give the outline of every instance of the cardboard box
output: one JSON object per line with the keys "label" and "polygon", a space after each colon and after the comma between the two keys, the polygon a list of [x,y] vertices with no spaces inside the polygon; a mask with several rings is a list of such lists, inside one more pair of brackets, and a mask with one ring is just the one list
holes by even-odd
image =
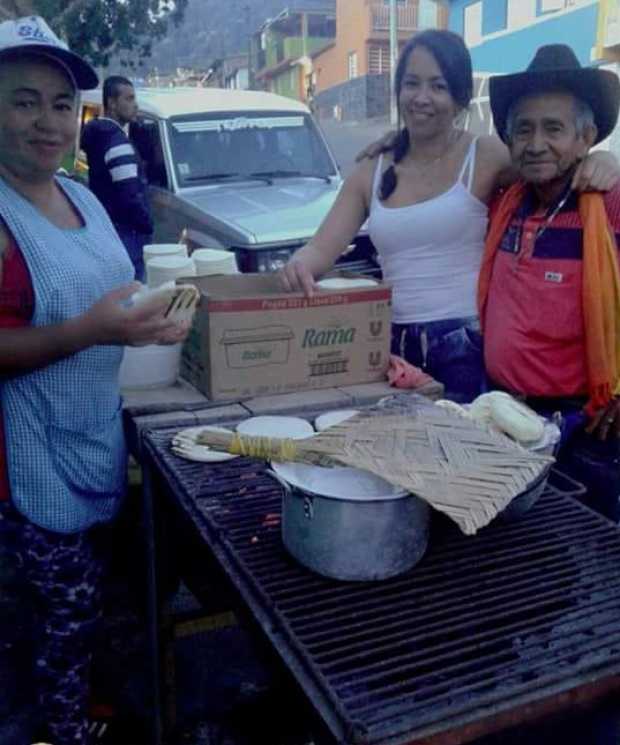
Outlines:
{"label": "cardboard box", "polygon": [[379,381],[384,380],[389,362],[391,314],[391,288],[385,284],[346,290],[319,291],[315,297],[307,298],[301,293],[282,293],[275,274],[236,274],[183,279],[192,282],[201,290],[201,302],[183,351],[180,374],[212,400],[242,399],[246,397]]}

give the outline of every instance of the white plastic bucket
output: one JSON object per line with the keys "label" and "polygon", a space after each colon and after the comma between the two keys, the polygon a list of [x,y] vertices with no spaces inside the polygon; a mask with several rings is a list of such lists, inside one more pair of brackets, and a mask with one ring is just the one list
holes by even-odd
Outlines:
{"label": "white plastic bucket", "polygon": [[233,252],[215,249],[198,249],[193,252],[191,257],[195,265],[197,276],[206,276],[216,274],[229,274],[238,272],[235,255]]}
{"label": "white plastic bucket", "polygon": [[195,270],[194,263],[191,258],[180,256],[164,256],[149,260],[146,264],[147,283],[149,288],[156,288],[167,282],[174,281],[179,277],[195,275]]}
{"label": "white plastic bucket", "polygon": [[187,257],[187,245],[180,243],[162,243],[160,244],[145,244],[143,247],[143,256],[145,264],[152,259],[164,256],[180,256]]}
{"label": "white plastic bucket", "polygon": [[150,345],[139,347],[125,347],[124,354],[119,373],[119,382],[121,389],[132,390],[171,386],[177,379],[179,372],[182,343],[172,345]]}

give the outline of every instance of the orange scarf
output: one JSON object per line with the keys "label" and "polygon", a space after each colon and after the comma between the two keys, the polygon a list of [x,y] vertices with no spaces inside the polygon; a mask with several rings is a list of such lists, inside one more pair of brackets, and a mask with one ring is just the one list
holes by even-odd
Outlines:
{"label": "orange scarf", "polygon": [[[608,222],[603,197],[597,193],[584,193],[579,196],[579,213],[583,227],[583,265],[582,298],[585,334],[589,400],[585,410],[591,417],[598,410],[607,405],[614,394],[620,394],[620,281],[617,251],[614,236]],[[502,198],[492,219],[486,241],[479,278],[478,293],[478,307],[483,330],[485,325],[486,306],[495,256],[504,234],[523,199],[526,189],[524,183],[518,183],[509,188]]]}

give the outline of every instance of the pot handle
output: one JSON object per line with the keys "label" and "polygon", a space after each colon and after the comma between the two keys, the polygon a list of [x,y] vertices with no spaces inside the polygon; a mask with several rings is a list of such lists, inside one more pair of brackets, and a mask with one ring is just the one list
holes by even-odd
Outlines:
{"label": "pot handle", "polygon": [[273,470],[269,468],[265,469],[265,474],[274,479],[282,488],[287,495],[291,495],[292,491],[290,485],[278,474]]}

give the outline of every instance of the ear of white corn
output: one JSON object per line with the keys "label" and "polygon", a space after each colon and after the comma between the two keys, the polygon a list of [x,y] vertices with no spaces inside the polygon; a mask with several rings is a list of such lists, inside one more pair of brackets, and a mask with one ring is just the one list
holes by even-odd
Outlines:
{"label": "ear of white corn", "polygon": [[491,402],[491,414],[494,421],[504,432],[520,442],[526,443],[538,440],[542,437],[544,429],[544,422],[535,412],[525,405],[513,399],[498,398]]}
{"label": "ear of white corn", "polygon": [[453,402],[445,400],[436,401],[436,404],[488,427],[498,430],[522,443],[529,443],[537,441],[542,437],[544,430],[544,419],[526,405],[518,401],[508,393],[501,391],[493,391],[479,396],[467,407],[463,407]]}

